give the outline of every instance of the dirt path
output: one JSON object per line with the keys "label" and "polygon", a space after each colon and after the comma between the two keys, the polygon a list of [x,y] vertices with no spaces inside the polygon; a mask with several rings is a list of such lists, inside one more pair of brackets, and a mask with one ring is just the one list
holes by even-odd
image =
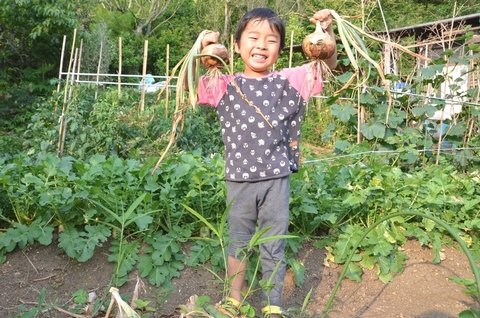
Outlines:
{"label": "dirt path", "polygon": [[[406,317],[438,318],[457,317],[461,311],[473,307],[478,309],[480,304],[463,292],[463,287],[451,281],[446,277],[454,276],[473,278],[467,259],[463,253],[453,248],[445,248],[446,259],[439,264],[432,264],[432,251],[427,248],[422,248],[414,240],[404,246],[408,258],[404,272],[396,277],[387,286],[377,279],[374,271],[365,271],[361,284],[345,279],[337,293],[332,311],[327,316],[331,318],[364,317]],[[96,250],[93,258],[82,264],[67,257],[55,244],[44,246],[36,244],[23,250],[17,250],[7,255],[7,262],[0,265],[0,317],[13,317],[19,314],[21,305],[30,308],[36,307],[42,287],[47,289],[46,304],[54,303],[65,308],[73,303],[71,294],[80,289],[96,292],[99,296],[103,295],[113,273],[113,264],[107,261],[108,245]],[[308,306],[308,318],[321,316],[342,268],[338,266],[327,267],[323,266],[325,251],[315,248],[310,244],[305,244],[295,257],[303,262],[306,268],[306,282],[300,287],[296,287],[291,272],[287,275],[284,291],[284,307],[300,309],[307,294],[312,288],[312,294]],[[213,277],[207,270],[186,268],[178,279],[172,281],[174,288],[166,302],[161,301],[166,294],[164,289],[147,285],[147,294],[142,295],[141,299],[157,304],[157,312],[150,317],[176,317],[175,309],[179,304],[184,304],[191,295],[208,295],[214,303],[221,299],[221,286],[212,282]],[[132,272],[132,280],[120,288],[121,294],[132,294],[136,276]],[[248,301],[258,309],[261,307],[259,292],[249,297]],[[44,317],[70,317],[53,309],[44,314]]]}

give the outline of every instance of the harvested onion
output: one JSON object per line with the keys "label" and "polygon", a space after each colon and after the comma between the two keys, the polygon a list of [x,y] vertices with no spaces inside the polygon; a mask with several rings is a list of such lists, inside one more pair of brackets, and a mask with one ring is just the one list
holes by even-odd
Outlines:
{"label": "harvested onion", "polygon": [[303,50],[308,57],[313,60],[325,60],[331,57],[334,53],[336,49],[336,43],[334,39],[330,35],[330,34],[324,31],[319,21],[317,21],[316,26],[316,30],[312,33],[306,36],[302,43]]}
{"label": "harvested onion", "polygon": [[[225,46],[221,44],[210,44],[203,48],[201,52],[202,56],[200,58],[201,64],[207,69],[211,69],[213,68],[220,69],[224,67],[224,63],[228,63],[229,57],[229,53]],[[223,60],[223,62],[216,57],[217,56]]]}

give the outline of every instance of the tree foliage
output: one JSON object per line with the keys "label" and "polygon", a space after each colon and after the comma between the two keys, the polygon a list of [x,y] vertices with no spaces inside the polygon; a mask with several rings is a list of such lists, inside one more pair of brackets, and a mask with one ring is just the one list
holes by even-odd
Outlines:
{"label": "tree foliage", "polygon": [[[14,96],[11,90],[26,84],[31,92],[44,93],[51,90],[47,80],[57,77],[63,36],[71,40],[74,28],[78,29],[79,38],[84,40],[89,52],[84,54],[86,64],[93,70],[98,60],[100,44],[103,44],[103,69],[115,73],[118,69],[118,38],[123,37],[123,73],[137,74],[141,72],[144,41],[149,40],[148,73],[165,74],[167,57],[166,46],[170,45],[169,68],[173,67],[189,49],[200,32],[205,29],[215,30],[221,33],[221,42],[229,46],[237,22],[246,11],[258,6],[267,6],[278,12],[287,21],[287,38],[294,29],[294,43],[298,44],[303,36],[311,27],[305,18],[322,8],[331,8],[343,16],[357,17],[350,20],[370,31],[390,29],[478,12],[480,5],[477,0],[461,0],[457,2],[442,0],[429,1],[419,0],[346,0],[342,1],[326,0],[320,4],[314,0],[201,0],[138,0],[134,1],[104,0],[0,0],[0,96]],[[279,63],[287,66],[287,57],[283,56]]]}

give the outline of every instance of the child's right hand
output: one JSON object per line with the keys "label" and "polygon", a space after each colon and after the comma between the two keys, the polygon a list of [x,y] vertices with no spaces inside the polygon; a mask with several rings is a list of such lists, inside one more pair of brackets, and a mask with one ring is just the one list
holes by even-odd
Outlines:
{"label": "child's right hand", "polygon": [[202,48],[203,48],[211,44],[215,44],[218,43],[218,39],[220,34],[219,32],[207,31],[205,35],[203,36],[202,41]]}

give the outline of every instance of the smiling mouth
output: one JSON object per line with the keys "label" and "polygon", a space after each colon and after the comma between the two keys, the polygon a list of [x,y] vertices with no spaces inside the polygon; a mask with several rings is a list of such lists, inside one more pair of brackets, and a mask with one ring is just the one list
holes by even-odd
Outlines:
{"label": "smiling mouth", "polygon": [[252,57],[257,60],[266,60],[266,56],[262,55],[254,54]]}

